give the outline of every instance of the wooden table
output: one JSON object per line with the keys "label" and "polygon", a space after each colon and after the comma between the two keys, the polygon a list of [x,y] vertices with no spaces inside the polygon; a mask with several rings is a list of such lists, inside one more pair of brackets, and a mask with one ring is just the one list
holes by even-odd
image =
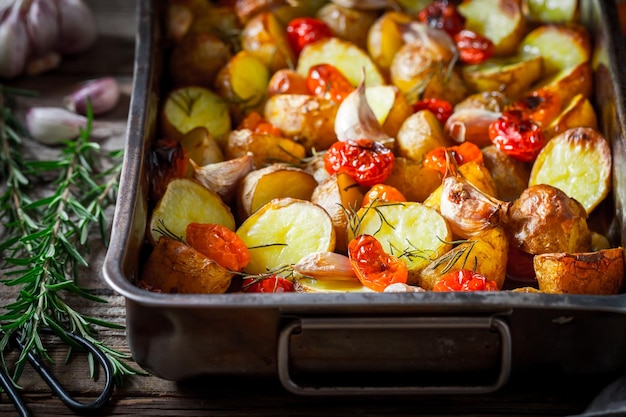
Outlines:
{"label": "wooden table", "polygon": [[[218,378],[180,383],[167,381],[151,376],[128,377],[123,387],[117,387],[111,400],[100,415],[107,416],[292,416],[347,415],[370,416],[453,415],[561,416],[581,412],[597,392],[597,387],[583,387],[579,390],[562,392],[558,387],[550,387],[539,391],[534,388],[536,382],[508,389],[498,395],[453,397],[317,398],[303,398],[286,393],[276,380],[265,381],[231,378]],[[40,98],[21,100],[21,111],[32,105],[60,105],[60,100],[80,81],[101,76],[115,76],[120,83],[124,94],[118,108],[100,119],[107,122],[110,129],[108,136],[100,141],[104,149],[120,149],[124,143],[127,115],[132,85],[135,25],[135,0],[90,0],[89,3],[96,13],[100,36],[96,46],[84,53],[74,57],[66,57],[59,69],[41,76],[22,78],[10,84],[40,91]],[[89,258],[90,267],[81,273],[81,284],[91,288],[109,303],[99,304],[76,300],[76,308],[87,314],[124,325],[124,298],[112,292],[102,278],[101,270],[105,247],[95,245]],[[35,416],[61,416],[74,415],[55,397],[35,373],[28,366],[21,382],[25,399]],[[86,361],[76,358],[66,367],[61,364],[55,366],[56,372],[73,394],[88,401],[98,395],[101,383],[92,381],[88,374]],[[123,352],[129,352],[123,331],[103,330],[100,335],[106,343]],[[5,394],[0,396],[0,416],[18,416]],[[42,148],[30,143],[29,153],[40,156]],[[11,301],[11,295],[4,292],[0,295],[1,306]],[[62,363],[62,352],[54,356]]]}

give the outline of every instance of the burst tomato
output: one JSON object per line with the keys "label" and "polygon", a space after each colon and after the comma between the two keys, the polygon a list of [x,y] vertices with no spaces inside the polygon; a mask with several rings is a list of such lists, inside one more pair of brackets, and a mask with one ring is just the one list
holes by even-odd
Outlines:
{"label": "burst tomato", "polygon": [[237,234],[224,226],[217,224],[210,224],[190,223],[186,229],[186,240],[189,245],[207,257],[213,260],[223,267],[233,271],[241,271],[248,263],[250,259],[250,254],[245,244]]}
{"label": "burst tomato", "polygon": [[444,176],[447,170],[446,159],[446,150],[452,155],[459,166],[471,161],[474,161],[483,164],[483,156],[482,152],[478,146],[471,142],[464,142],[461,144],[456,146],[444,147],[439,147],[429,151],[424,157],[423,162],[423,166],[440,171]]}
{"label": "burst tomato", "polygon": [[539,89],[525,96],[518,99],[512,104],[511,109],[519,110],[529,115],[530,119],[542,126],[546,125],[557,117],[561,109],[561,103],[559,98],[555,95],[546,90]]}
{"label": "burst tomato", "polygon": [[471,291],[497,291],[498,289],[496,282],[488,280],[482,275],[470,270],[464,269],[448,273],[439,279],[433,288],[433,291],[437,292],[458,291],[462,291],[466,292]]}
{"label": "burst tomato", "polygon": [[462,30],[465,26],[466,18],[459,12],[457,7],[452,0],[435,0],[429,4],[418,13],[418,20],[423,23],[433,28],[440,29],[445,31],[452,36]]}
{"label": "burst tomato", "polygon": [[492,57],[495,53],[495,45],[491,40],[471,30],[464,29],[452,36],[459,52],[459,58],[463,63],[470,64],[479,64]]}
{"label": "burst tomato", "polygon": [[265,120],[258,112],[254,111],[248,113],[238,126],[238,129],[248,129],[256,133],[263,134],[270,134],[276,136],[282,136],[282,132],[276,127],[270,123]]}
{"label": "burst tomato", "polygon": [[295,290],[293,282],[277,275],[271,275],[264,277],[244,278],[242,284],[242,291],[250,293],[252,292],[261,293],[271,293],[294,292]]}
{"label": "burst tomato", "polygon": [[164,193],[169,183],[172,179],[184,177],[188,176],[191,167],[187,153],[182,146],[180,142],[172,139],[160,139],[151,151],[149,155],[149,168],[151,180],[150,198],[154,201],[158,201]]}
{"label": "burst tomato", "polygon": [[518,110],[508,110],[503,113],[499,119],[491,123],[489,127],[489,137],[496,147],[505,153],[523,162],[530,162],[534,160],[545,144],[546,140],[539,125],[532,120],[525,112]]}
{"label": "burst tomato", "polygon": [[324,63],[312,66],[309,70],[306,81],[308,90],[310,94],[332,100],[340,104],[354,89],[352,85],[348,80],[337,68],[330,64]]}
{"label": "burst tomato", "polygon": [[365,194],[362,203],[362,207],[368,206],[375,202],[377,203],[400,202],[407,202],[406,197],[396,188],[392,186],[384,184],[376,184]]}
{"label": "burst tomato", "polygon": [[423,110],[428,110],[432,112],[442,125],[444,125],[453,112],[453,107],[451,103],[445,100],[437,98],[428,98],[417,101],[413,105],[413,111],[415,112]]}
{"label": "burst tomato", "polygon": [[330,174],[341,172],[345,173],[361,185],[370,187],[376,184],[381,183],[388,177],[392,170],[395,158],[391,150],[387,148],[381,143],[367,139],[360,139],[359,141],[353,142],[336,142],[324,153],[324,164],[326,171]]}
{"label": "burst tomato", "polygon": [[294,19],[289,22],[286,28],[287,36],[290,44],[294,52],[299,55],[303,48],[307,45],[316,41],[333,36],[333,33],[330,27],[322,20],[310,17],[300,17]]}
{"label": "burst tomato", "polygon": [[375,291],[382,292],[388,285],[396,283],[406,283],[408,276],[406,264],[401,260],[396,257],[385,252],[381,244],[374,236],[368,235],[361,235],[351,240],[348,247],[348,253],[352,268],[360,281],[363,285]]}

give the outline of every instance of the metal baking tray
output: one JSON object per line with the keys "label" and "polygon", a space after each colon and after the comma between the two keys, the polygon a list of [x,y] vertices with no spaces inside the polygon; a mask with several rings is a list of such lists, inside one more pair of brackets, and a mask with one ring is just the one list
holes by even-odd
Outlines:
{"label": "metal baking tray", "polygon": [[[460,393],[485,393],[497,391],[515,380],[552,378],[573,385],[592,377],[608,381],[626,371],[626,294],[610,296],[557,295],[501,291],[494,293],[325,293],[185,295],[148,292],[135,286],[145,257],[145,232],[148,216],[148,151],[157,131],[157,119],[164,74],[160,1],[139,0],[135,73],[119,197],[114,216],[111,242],[102,268],[106,282],[126,300],[127,337],[133,357],[139,365],[155,375],[168,380],[181,381],[200,376],[234,375],[278,378],[286,390],[301,395]],[[612,1],[581,0],[583,21],[594,36],[597,67],[595,74],[595,102],[600,125],[613,147],[613,195],[615,227],[625,247],[626,155],[623,76],[624,42],[618,26],[616,7]]]}

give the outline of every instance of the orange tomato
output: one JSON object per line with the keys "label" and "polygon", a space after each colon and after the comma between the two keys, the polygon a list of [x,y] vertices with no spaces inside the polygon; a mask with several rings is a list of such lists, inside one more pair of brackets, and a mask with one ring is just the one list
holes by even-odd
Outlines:
{"label": "orange tomato", "polygon": [[425,156],[423,162],[424,166],[438,171],[445,175],[447,169],[446,166],[446,151],[449,151],[455,159],[458,166],[471,161],[475,161],[482,164],[483,162],[483,156],[482,152],[478,146],[471,142],[464,142],[461,144],[456,146],[446,147],[438,147],[428,152]]}
{"label": "orange tomato", "polygon": [[236,233],[225,227],[218,224],[190,223],[186,229],[186,240],[189,245],[207,257],[213,260],[223,267],[233,271],[241,271],[248,263],[250,259],[250,255],[248,249],[243,241]]}
{"label": "orange tomato", "polygon": [[348,248],[349,257],[352,267],[360,282],[365,286],[377,292],[382,292],[388,285],[396,283],[406,283],[408,276],[407,266],[404,262],[396,257],[385,252],[381,244],[374,236],[365,234],[356,237],[350,241]]}
{"label": "orange tomato", "polygon": [[365,195],[362,202],[362,207],[368,206],[375,202],[379,203],[392,202],[405,202],[407,201],[404,195],[396,188],[392,186],[385,184],[376,184],[370,188],[370,189]]}

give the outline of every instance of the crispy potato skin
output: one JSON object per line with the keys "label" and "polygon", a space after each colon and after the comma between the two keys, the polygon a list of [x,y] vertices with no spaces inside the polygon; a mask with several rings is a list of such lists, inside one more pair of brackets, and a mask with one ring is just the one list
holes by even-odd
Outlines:
{"label": "crispy potato skin", "polygon": [[509,156],[493,145],[491,145],[482,149],[484,164],[488,171],[490,172],[497,190],[497,195],[500,200],[508,201],[512,201],[518,198],[527,187],[530,176],[530,170],[527,165]]}
{"label": "crispy potato skin", "polygon": [[560,252],[575,253],[589,251],[591,246],[591,233],[587,224],[587,213],[582,205],[559,189],[545,184],[539,184],[527,188],[518,199],[514,201],[506,216],[506,226],[513,243],[526,252],[536,254]]}
{"label": "crispy potato skin", "polygon": [[547,293],[587,294],[592,295],[610,295],[619,293],[623,285],[624,273],[624,255],[623,248],[619,247],[592,252],[570,254],[566,253],[548,253],[534,256],[533,262],[540,290]]}
{"label": "crispy potato skin", "polygon": [[150,255],[144,267],[142,274],[142,280],[148,287],[166,293],[179,293],[183,294],[206,293],[225,293],[230,285],[233,273],[184,243],[163,236],[159,240],[153,251]]}

